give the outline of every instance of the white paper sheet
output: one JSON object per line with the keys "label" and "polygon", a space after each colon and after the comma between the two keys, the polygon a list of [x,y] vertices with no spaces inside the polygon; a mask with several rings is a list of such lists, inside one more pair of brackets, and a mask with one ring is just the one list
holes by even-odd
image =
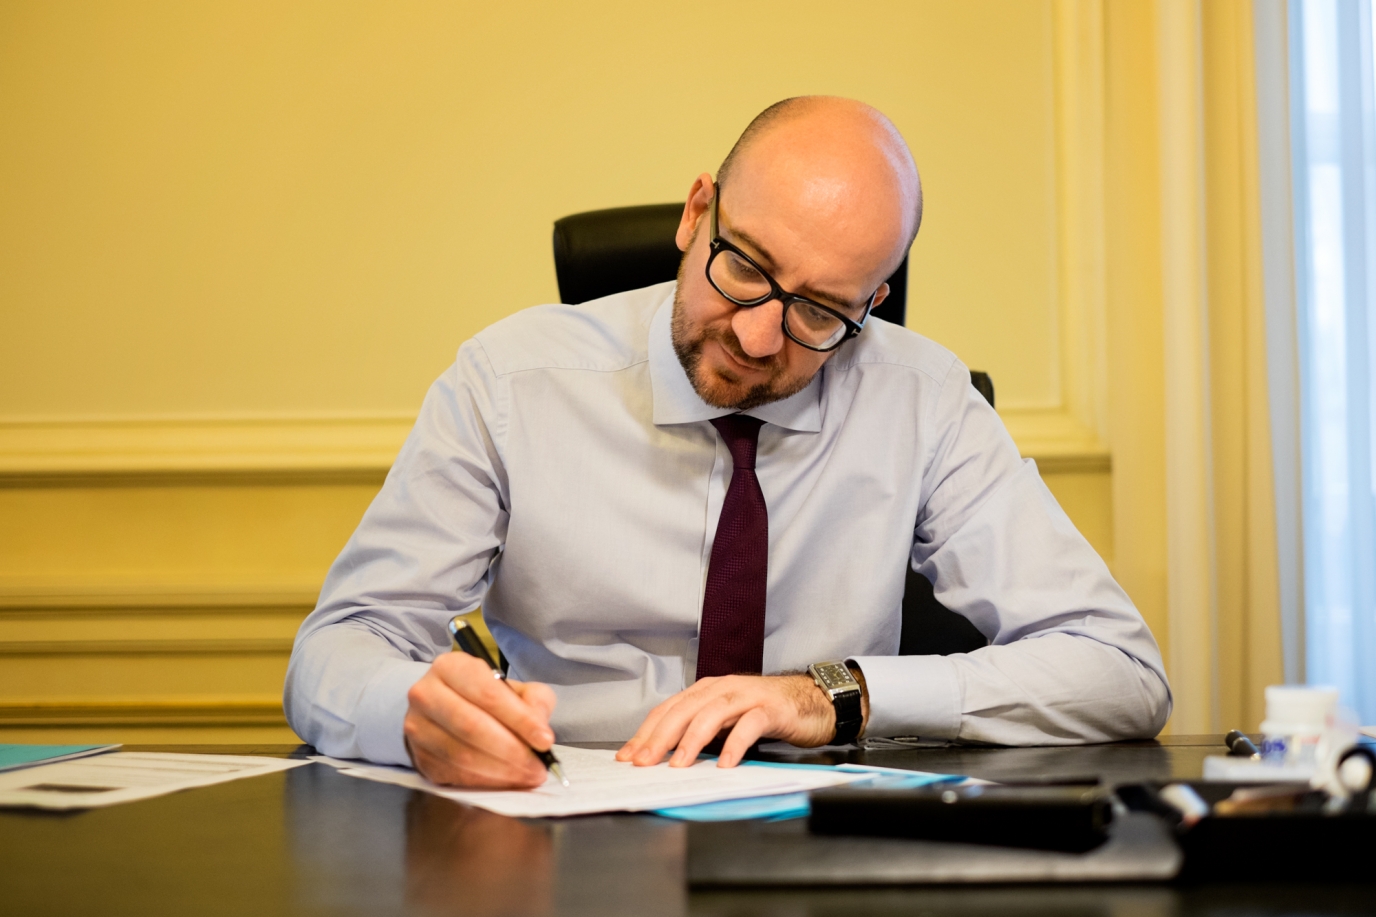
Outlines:
{"label": "white paper sheet", "polygon": [[870,778],[866,773],[744,765],[733,768],[718,768],[715,760],[702,760],[687,768],[672,768],[664,763],[650,768],[614,761],[615,751],[556,746],[554,750],[572,785],[566,789],[551,776],[541,788],[520,791],[456,789],[435,785],[410,768],[381,766],[320,756],[310,759],[332,765],[347,775],[421,790],[508,816],[523,817],[567,816],[615,811],[642,811],[731,799],[801,792]]}
{"label": "white paper sheet", "polygon": [[0,774],[0,807],[20,807],[62,810],[95,808],[159,796],[185,789],[215,784],[284,770],[308,764],[307,760],[247,756],[119,752],[46,765]]}

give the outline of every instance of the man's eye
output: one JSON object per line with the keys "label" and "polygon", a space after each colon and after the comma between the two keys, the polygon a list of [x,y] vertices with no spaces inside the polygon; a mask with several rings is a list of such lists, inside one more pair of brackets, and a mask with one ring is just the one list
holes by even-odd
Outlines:
{"label": "man's eye", "polygon": [[837,324],[837,319],[828,313],[810,304],[800,303],[794,308],[798,318],[811,328],[826,328]]}
{"label": "man's eye", "polygon": [[733,278],[745,283],[754,283],[762,281],[762,276],[758,270],[737,256],[732,255],[728,260],[728,266]]}

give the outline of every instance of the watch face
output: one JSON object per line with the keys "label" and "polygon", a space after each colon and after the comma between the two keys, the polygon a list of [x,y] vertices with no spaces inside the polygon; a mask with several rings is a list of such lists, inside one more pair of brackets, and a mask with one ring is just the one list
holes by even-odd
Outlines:
{"label": "watch face", "polygon": [[858,683],[844,664],[840,663],[829,662],[816,664],[811,667],[815,678],[824,689],[829,691],[846,690],[858,687]]}

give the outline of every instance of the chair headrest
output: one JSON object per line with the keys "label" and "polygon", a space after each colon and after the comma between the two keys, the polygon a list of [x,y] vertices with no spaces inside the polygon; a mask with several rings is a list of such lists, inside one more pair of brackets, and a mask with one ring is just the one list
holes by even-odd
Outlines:
{"label": "chair headrest", "polygon": [[682,254],[676,246],[675,236],[683,210],[683,204],[656,204],[591,211],[567,216],[555,222],[553,240],[556,271],[561,299],[566,304],[577,304],[608,295],[675,279]]}
{"label": "chair headrest", "polygon": [[[616,293],[675,279],[682,256],[674,239],[683,211],[683,204],[655,204],[584,212],[561,218],[554,223],[553,242],[557,281],[562,302],[576,304]],[[906,319],[907,257],[889,279],[890,294],[873,312],[874,316],[902,325]]]}

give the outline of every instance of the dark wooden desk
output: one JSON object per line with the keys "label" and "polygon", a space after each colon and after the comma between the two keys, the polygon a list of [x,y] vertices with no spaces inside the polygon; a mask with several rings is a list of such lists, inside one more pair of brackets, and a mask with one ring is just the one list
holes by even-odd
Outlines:
{"label": "dark wooden desk", "polygon": [[[336,915],[721,915],[954,915],[1131,914],[1135,917],[1194,915],[1356,914],[1376,912],[1376,887],[1057,887],[689,892],[684,883],[685,825],[649,816],[620,815],[541,821],[504,818],[429,795],[340,775],[326,766],[310,765],[290,771],[80,814],[0,812],[0,914],[7,915]],[[884,765],[1001,778],[1098,774],[1116,782],[1200,775],[1204,756],[1222,751],[1220,737],[1176,737],[1154,742],[1057,749],[964,748],[852,753],[849,759]],[[307,750],[276,746],[183,746],[145,750],[291,755]]]}

